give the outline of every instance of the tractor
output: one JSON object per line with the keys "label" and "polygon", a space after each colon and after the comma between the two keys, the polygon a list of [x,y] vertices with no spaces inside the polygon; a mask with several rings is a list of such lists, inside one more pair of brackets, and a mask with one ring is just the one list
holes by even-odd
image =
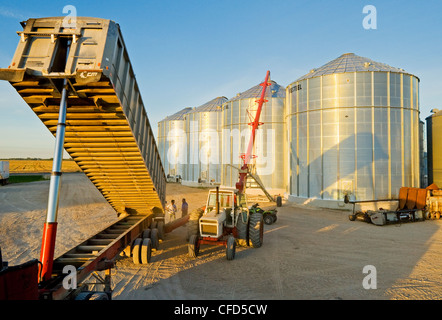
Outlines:
{"label": "tractor", "polygon": [[226,256],[227,260],[234,260],[236,249],[236,245],[247,246],[251,246],[257,248],[261,247],[263,240],[264,217],[259,207],[255,206],[247,208],[245,194],[238,193],[235,189],[221,189],[218,188],[210,190],[204,211],[198,222],[198,232],[190,236],[188,246],[189,256],[194,258],[198,256],[201,244],[220,245],[226,246]]}
{"label": "tractor", "polygon": [[[260,98],[256,100],[258,106],[254,118],[249,124],[251,127],[251,134],[246,154],[241,155],[243,163],[239,169],[239,178],[235,189],[218,188],[210,190],[202,216],[195,218],[190,217],[192,228],[198,226],[196,233],[190,234],[188,246],[189,257],[196,257],[199,252],[201,244],[224,245],[226,248],[226,254],[227,260],[233,260],[235,256],[236,245],[247,246],[247,245],[258,248],[262,246],[264,221],[263,210],[256,205],[247,208],[246,190],[246,182],[248,177],[252,177],[256,181],[267,196],[272,201],[274,200],[268,193],[258,177],[252,174],[249,164],[250,160],[254,157],[252,154],[257,128],[262,124],[259,120],[263,105],[266,101],[265,96],[267,87],[271,85],[269,82],[270,71],[267,72],[264,82],[259,85],[263,86]],[[273,219],[267,221],[272,223],[277,220]],[[276,210],[273,215],[276,217]]]}

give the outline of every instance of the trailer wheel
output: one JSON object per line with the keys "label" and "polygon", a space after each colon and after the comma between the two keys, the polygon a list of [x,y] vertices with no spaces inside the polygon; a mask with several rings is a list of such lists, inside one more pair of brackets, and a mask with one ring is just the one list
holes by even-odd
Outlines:
{"label": "trailer wheel", "polygon": [[264,225],[263,220],[263,215],[259,213],[255,213],[251,215],[250,214],[249,231],[249,240],[251,244],[252,247],[257,248],[261,247],[263,242],[263,229]]}
{"label": "trailer wheel", "polygon": [[227,260],[233,260],[235,256],[236,246],[236,242],[234,236],[230,235],[229,235],[227,239],[226,252],[226,256]]}
{"label": "trailer wheel", "polygon": [[197,235],[191,235],[188,245],[188,253],[189,257],[194,258],[195,258],[198,256],[200,247],[199,236]]}
{"label": "trailer wheel", "polygon": [[151,230],[152,229],[145,229],[143,232],[142,237],[143,239],[148,238],[150,238]]}
{"label": "trailer wheel", "polygon": [[162,221],[158,221],[157,226],[158,231],[158,235],[159,239],[163,240],[164,238],[164,222]]}
{"label": "trailer wheel", "polygon": [[141,249],[141,263],[143,264],[147,264],[150,262],[151,258],[152,242],[150,238],[144,238],[142,242]]}
{"label": "trailer wheel", "polygon": [[355,221],[356,217],[356,215],[354,214],[352,214],[348,216],[350,221]]}
{"label": "trailer wheel", "polygon": [[152,248],[156,250],[160,249],[159,248],[159,244],[158,229],[154,228],[155,229],[151,229],[150,239],[151,239],[152,244]]}
{"label": "trailer wheel", "polygon": [[138,238],[134,240],[134,242],[132,250],[132,255],[134,264],[140,264],[141,262],[141,249],[142,239],[140,238]]}
{"label": "trailer wheel", "polygon": [[109,300],[109,297],[107,293],[103,292],[96,292],[94,293],[90,296],[88,300]]}

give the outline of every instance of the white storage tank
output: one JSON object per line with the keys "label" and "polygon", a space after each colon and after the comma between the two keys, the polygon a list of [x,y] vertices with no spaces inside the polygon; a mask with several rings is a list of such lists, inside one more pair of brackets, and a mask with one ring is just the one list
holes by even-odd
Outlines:
{"label": "white storage tank", "polygon": [[286,108],[286,116],[288,147],[288,179],[287,184],[289,200],[342,200],[345,194],[349,194],[350,199],[365,200],[398,198],[399,187],[419,187],[419,78],[404,71],[351,53],[347,53],[298,79],[287,87]]}
{"label": "white storage tank", "polygon": [[185,141],[184,120],[184,115],[192,110],[192,107],[187,107],[168,117],[158,122],[158,148],[163,165],[166,177],[173,177],[180,176],[182,177],[184,172],[186,163],[185,162],[187,150]]}
{"label": "white storage tank", "polygon": [[[284,176],[284,149],[285,145],[284,140],[286,136],[284,132],[284,110],[285,88],[270,80],[271,84],[266,90],[265,97],[268,101],[263,104],[260,120],[262,124],[257,131],[253,153],[255,157],[251,161],[251,171],[258,175],[266,189],[272,194],[278,194],[284,192],[285,183]],[[234,188],[238,178],[238,169],[242,164],[241,154],[245,154],[248,146],[252,127],[248,124],[253,121],[258,105],[256,101],[262,93],[262,87],[258,84],[226,102],[222,109],[222,185]],[[251,188],[258,188],[255,182],[250,178],[246,187]]]}
{"label": "white storage tank", "polygon": [[9,178],[9,161],[0,161],[0,185],[4,185],[8,184]]}
{"label": "white storage tank", "polygon": [[185,127],[187,146],[187,154],[186,169],[183,176],[183,183],[191,185],[202,183],[208,184],[219,183],[221,175],[221,162],[220,155],[221,133],[220,129],[221,117],[221,105],[228,100],[225,96],[220,96],[196,108],[185,114]]}

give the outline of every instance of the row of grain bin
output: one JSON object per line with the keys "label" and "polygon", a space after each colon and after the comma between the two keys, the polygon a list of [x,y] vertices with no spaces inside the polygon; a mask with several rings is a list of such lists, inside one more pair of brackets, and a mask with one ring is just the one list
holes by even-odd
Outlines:
{"label": "row of grain bin", "polygon": [[[229,100],[225,97],[218,97],[196,108],[186,108],[171,116],[165,118],[158,123],[158,143],[166,174],[173,176],[180,176],[183,184],[191,185],[208,184],[218,184],[229,187],[234,187],[238,177],[238,169],[242,164],[241,155],[246,150],[251,131],[249,125],[257,107],[256,98],[260,95],[262,87],[258,84]],[[279,85],[274,80],[267,89],[265,97],[268,101],[264,105],[260,120],[263,124],[258,132],[255,144],[252,168],[269,190],[284,192],[284,148],[282,136],[284,136],[284,108],[285,88]],[[258,187],[252,183],[249,187]]]}
{"label": "row of grain bin", "polygon": [[[261,179],[268,190],[273,194],[284,194],[290,201],[305,202],[315,202],[321,206],[334,207],[346,194],[355,200],[365,200],[397,198],[400,187],[420,187],[422,141],[421,122],[419,118],[419,78],[402,70],[348,52],[299,78],[285,88],[273,81],[266,93],[266,99],[261,116],[261,125],[256,139],[252,169]],[[218,182],[223,186],[234,187],[238,177],[238,168],[241,164],[241,154],[246,151],[250,130],[250,124],[257,106],[256,99],[262,90],[259,84],[228,100],[224,97],[215,99],[184,114],[181,120],[184,136],[180,141],[183,166],[181,173],[184,183]]]}

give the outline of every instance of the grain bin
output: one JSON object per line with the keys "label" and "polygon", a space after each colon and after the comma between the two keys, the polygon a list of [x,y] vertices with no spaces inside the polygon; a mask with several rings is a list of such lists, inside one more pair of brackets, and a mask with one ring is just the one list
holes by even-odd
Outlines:
{"label": "grain bin", "polygon": [[221,137],[220,128],[221,106],[228,99],[224,96],[215,98],[208,102],[192,110],[185,115],[185,127],[187,142],[187,162],[186,169],[183,176],[183,183],[190,185],[201,183],[220,183],[221,166],[220,151]]}
{"label": "grain bin", "polygon": [[351,53],[347,53],[296,80],[287,87],[286,108],[286,121],[288,133],[288,177],[287,186],[290,200],[342,200],[345,194],[349,194],[351,199],[362,200],[397,198],[400,186],[419,187],[419,78],[404,71]]}
{"label": "grain bin", "polygon": [[[265,99],[268,100],[263,106],[260,118],[261,125],[258,130],[253,153],[256,157],[252,160],[251,170],[258,175],[267,190],[274,194],[284,192],[284,140],[286,136],[284,132],[284,110],[285,88],[271,80],[271,85],[266,90]],[[259,84],[233,97],[223,105],[222,112],[222,177],[221,182],[223,186],[234,187],[238,179],[238,169],[242,164],[240,156],[246,152],[251,132],[251,123],[258,105],[256,101],[260,96],[262,88]],[[248,179],[249,189],[257,186],[252,179]]]}
{"label": "grain bin", "polygon": [[440,189],[442,186],[442,147],[440,142],[440,138],[442,135],[442,111],[433,108],[432,112],[434,112],[432,115],[426,118],[427,130],[427,157],[428,179],[428,185],[435,183]]}
{"label": "grain bin", "polygon": [[158,122],[158,147],[166,176],[183,176],[184,169],[185,163],[186,165],[187,152],[184,127],[184,115],[193,109],[191,107],[187,107],[164,119]]}

